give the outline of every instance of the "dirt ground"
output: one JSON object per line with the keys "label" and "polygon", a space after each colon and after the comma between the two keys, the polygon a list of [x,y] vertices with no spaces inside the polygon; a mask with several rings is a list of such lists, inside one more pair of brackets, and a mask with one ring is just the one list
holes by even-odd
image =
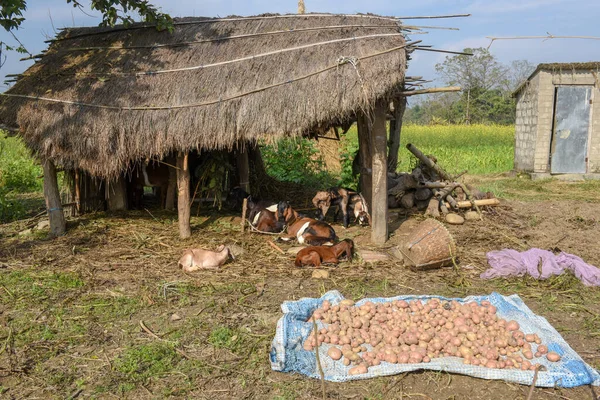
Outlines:
{"label": "dirt ground", "polygon": [[[508,201],[484,215],[484,220],[449,227],[459,247],[459,267],[414,273],[396,261],[367,264],[358,258],[329,269],[329,279],[312,279],[312,269],[294,269],[291,255],[279,253],[266,242],[275,237],[239,232],[239,217],[222,213],[208,213],[192,218],[192,239],[179,240],[175,214],[151,210],[109,215],[98,213],[69,221],[67,236],[47,241],[43,231],[18,236],[29,222],[25,221],[0,226],[0,397],[12,399],[31,398],[125,398],[296,399],[321,398],[321,382],[299,375],[272,372],[268,356],[282,301],[317,296],[335,288],[348,298],[417,294],[430,294],[460,297],[496,291],[507,295],[518,293],[533,311],[545,317],[587,362],[600,368],[600,289],[585,287],[570,274],[539,281],[528,277],[485,281],[478,277],[486,268],[486,252],[506,248],[524,250],[533,247],[566,251],[600,267],[598,244],[600,221],[595,203],[566,198],[562,200]],[[349,383],[326,383],[327,397],[334,399],[525,399],[530,387],[445,373],[425,371]],[[220,270],[185,274],[175,265],[183,249],[191,247],[215,248],[219,244],[236,245],[237,259]],[[532,399],[593,399],[595,395],[591,386],[572,389],[535,389]],[[335,224],[339,237],[354,239],[359,249],[369,248],[369,230],[354,226],[346,230]],[[393,213],[390,225],[394,230],[390,241],[382,251],[387,252],[401,240],[405,220],[423,218]]]}

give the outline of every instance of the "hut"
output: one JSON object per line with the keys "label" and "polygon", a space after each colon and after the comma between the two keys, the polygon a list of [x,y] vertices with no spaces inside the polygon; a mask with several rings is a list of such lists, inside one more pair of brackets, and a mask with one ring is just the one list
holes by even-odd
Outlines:
{"label": "hut", "polygon": [[190,236],[190,204],[188,154],[192,151],[225,150],[234,152],[241,183],[248,183],[248,151],[259,139],[274,140],[284,137],[315,136],[332,128],[358,120],[361,150],[374,179],[367,176],[373,221],[372,241],[382,244],[387,239],[386,174],[386,116],[390,102],[402,90],[408,53],[412,47],[405,39],[400,21],[394,18],[371,15],[344,15],[324,14],[278,15],[271,14],[249,17],[206,18],[183,18],[175,20],[173,32],[158,32],[154,26],[145,24],[107,28],[67,28],[57,36],[35,64],[20,75],[11,89],[0,95],[0,124],[20,135],[44,167],[44,189],[52,232],[64,233],[64,219],[56,181],[56,167],[75,172],[78,192],[83,182],[94,187],[93,193],[107,196],[110,209],[123,208],[126,203],[123,181],[128,168],[143,159],[161,159],[171,155],[175,158],[180,235]]}
{"label": "hut", "polygon": [[559,177],[600,178],[600,62],[589,62],[585,63],[562,63],[540,64],[525,82],[518,87],[514,94],[516,98],[516,124],[514,165],[516,170],[532,173],[534,178],[555,176]]}

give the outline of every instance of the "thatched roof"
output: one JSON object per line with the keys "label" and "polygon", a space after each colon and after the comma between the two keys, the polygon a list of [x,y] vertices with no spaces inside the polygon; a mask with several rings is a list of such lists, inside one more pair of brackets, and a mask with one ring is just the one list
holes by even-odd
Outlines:
{"label": "thatched roof", "polygon": [[131,160],[182,150],[230,148],[239,142],[290,135],[305,135],[318,128],[335,125],[353,116],[360,109],[368,109],[379,99],[390,96],[403,81],[407,57],[404,38],[397,20],[371,15],[299,15],[241,17],[220,19],[186,18],[177,20],[173,34],[140,25],[124,28],[77,28],[65,30],[54,40],[41,60],[28,69],[7,93],[10,97],[0,95],[0,124],[17,127],[28,146],[42,159],[48,158],[63,166],[83,168],[97,176],[114,176]]}

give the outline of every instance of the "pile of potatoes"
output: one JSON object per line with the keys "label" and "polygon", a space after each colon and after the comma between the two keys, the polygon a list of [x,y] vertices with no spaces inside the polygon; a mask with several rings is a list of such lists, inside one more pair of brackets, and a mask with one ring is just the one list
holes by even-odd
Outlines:
{"label": "pile of potatoes", "polygon": [[369,367],[378,365],[384,361],[390,363],[427,363],[437,357],[455,356],[463,358],[464,364],[480,365],[489,368],[535,370],[541,364],[535,364],[533,359],[545,356],[549,361],[556,362],[560,360],[560,354],[549,352],[536,333],[524,333],[516,321],[508,321],[498,317],[496,308],[489,301],[462,303],[455,301],[444,301],[433,298],[424,303],[420,300],[407,301],[401,300],[376,304],[368,302],[358,308],[352,300],[347,299],[334,306],[327,300],[323,302],[321,308],[316,309],[309,321],[320,321],[325,325],[315,334],[314,330],[302,345],[306,351],[313,351],[317,344],[330,344],[327,355],[336,361],[342,359],[344,366],[354,365],[349,371],[350,375],[365,374]]}

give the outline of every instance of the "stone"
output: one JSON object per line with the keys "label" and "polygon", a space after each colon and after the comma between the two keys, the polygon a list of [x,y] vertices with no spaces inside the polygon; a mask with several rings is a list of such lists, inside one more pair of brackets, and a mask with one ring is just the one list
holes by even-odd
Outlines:
{"label": "stone", "polygon": [[446,215],[445,219],[449,224],[460,225],[464,224],[465,219],[461,216],[457,214],[453,213],[450,213]]}
{"label": "stone", "polygon": [[376,262],[387,261],[391,258],[387,255],[379,252],[368,250],[359,250],[358,253],[361,258],[366,262],[374,263]]}
{"label": "stone", "polygon": [[475,211],[467,211],[464,216],[465,220],[469,220],[467,221],[474,220],[479,220],[480,218],[479,214]]}
{"label": "stone", "polygon": [[177,313],[173,313],[170,317],[170,321],[173,322],[178,321],[182,319]]}
{"label": "stone", "polygon": [[30,228],[19,232],[18,235],[20,236],[24,236],[28,235],[32,233],[32,229]]}
{"label": "stone", "polygon": [[329,278],[329,273],[327,270],[321,269],[315,269],[312,274],[312,278],[319,279],[325,279]]}

